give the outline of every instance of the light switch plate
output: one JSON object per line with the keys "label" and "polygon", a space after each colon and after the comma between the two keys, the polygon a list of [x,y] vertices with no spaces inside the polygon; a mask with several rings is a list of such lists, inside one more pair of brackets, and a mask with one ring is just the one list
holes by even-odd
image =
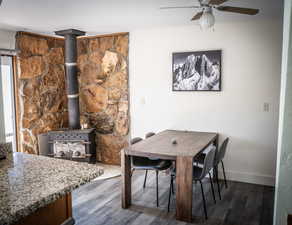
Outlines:
{"label": "light switch plate", "polygon": [[142,105],[145,105],[146,104],[146,100],[145,97],[142,97],[140,101]]}

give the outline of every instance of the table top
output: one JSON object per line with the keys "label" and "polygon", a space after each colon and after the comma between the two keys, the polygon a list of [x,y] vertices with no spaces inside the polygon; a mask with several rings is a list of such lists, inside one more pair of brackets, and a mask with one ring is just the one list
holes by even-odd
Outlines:
{"label": "table top", "polygon": [[11,224],[32,213],[38,209],[47,205],[55,201],[62,196],[70,192],[81,185],[86,183],[97,177],[103,173],[103,169],[99,166],[90,164],[70,161],[68,160],[56,159],[43,156],[31,155],[23,153],[16,153],[7,155],[7,159],[0,161],[0,224]]}
{"label": "table top", "polygon": [[[190,131],[166,130],[135,144],[130,146],[125,149],[125,153],[128,155],[150,157],[158,157],[162,159],[176,159],[177,156],[193,157],[202,151],[216,139],[218,135],[217,133],[200,132]],[[177,144],[173,144],[173,140],[176,140]]]}

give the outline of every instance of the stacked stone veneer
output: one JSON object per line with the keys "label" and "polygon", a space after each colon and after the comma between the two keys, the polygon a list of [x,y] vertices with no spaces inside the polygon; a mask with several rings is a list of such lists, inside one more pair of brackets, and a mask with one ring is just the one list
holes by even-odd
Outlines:
{"label": "stacked stone veneer", "polygon": [[17,57],[17,91],[18,95],[17,102],[18,127],[19,147],[19,151],[38,154],[38,148],[37,135],[44,132],[62,127],[66,127],[68,122],[67,109],[67,104],[65,88],[64,55],[64,40],[22,32],[18,32],[16,36],[16,46],[20,51]]}
{"label": "stacked stone veneer", "polygon": [[[78,57],[80,96],[81,126],[85,124],[96,129],[97,154],[98,160],[106,163],[115,164],[119,164],[120,160],[120,150],[128,144],[129,122],[128,77],[128,56],[129,40],[128,33],[97,37],[78,38]],[[64,57],[64,40],[58,39],[20,32],[16,35],[16,40],[20,53],[17,59],[18,69],[17,79],[18,91],[18,107],[20,146],[22,151],[32,153],[37,153],[37,134],[42,133],[46,131],[68,126],[67,106],[65,86]]]}
{"label": "stacked stone veneer", "polygon": [[90,127],[96,128],[97,134],[97,159],[107,163],[116,164],[120,163],[120,150],[128,144],[129,123],[128,78],[128,42],[129,44],[128,34],[119,34],[121,35],[98,37],[78,39],[78,64],[80,73],[79,77],[80,89],[80,100],[81,114],[82,118],[81,123],[88,123]]}

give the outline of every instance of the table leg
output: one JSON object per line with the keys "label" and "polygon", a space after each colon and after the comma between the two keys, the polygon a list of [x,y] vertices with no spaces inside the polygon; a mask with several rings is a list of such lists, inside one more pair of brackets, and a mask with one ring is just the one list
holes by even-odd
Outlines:
{"label": "table leg", "polygon": [[130,207],[131,203],[131,157],[128,155],[126,155],[124,150],[122,150],[121,153],[121,163],[122,181],[122,208],[125,208],[123,209]]}
{"label": "table leg", "polygon": [[187,222],[191,222],[192,220],[192,206],[193,184],[193,157],[177,157],[176,164],[176,219],[179,220]]}

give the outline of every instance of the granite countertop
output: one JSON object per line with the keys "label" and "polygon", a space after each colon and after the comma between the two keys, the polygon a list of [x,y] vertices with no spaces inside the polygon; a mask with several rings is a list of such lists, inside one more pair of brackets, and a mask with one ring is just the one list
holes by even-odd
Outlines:
{"label": "granite countertop", "polygon": [[103,173],[103,169],[95,165],[58,159],[51,158],[43,156],[24,154],[26,153],[14,153],[8,155],[7,159],[0,161],[0,225],[7,225],[12,224],[24,217],[34,212],[38,209],[47,205],[53,202],[63,195],[69,193],[73,190],[97,177]]}

